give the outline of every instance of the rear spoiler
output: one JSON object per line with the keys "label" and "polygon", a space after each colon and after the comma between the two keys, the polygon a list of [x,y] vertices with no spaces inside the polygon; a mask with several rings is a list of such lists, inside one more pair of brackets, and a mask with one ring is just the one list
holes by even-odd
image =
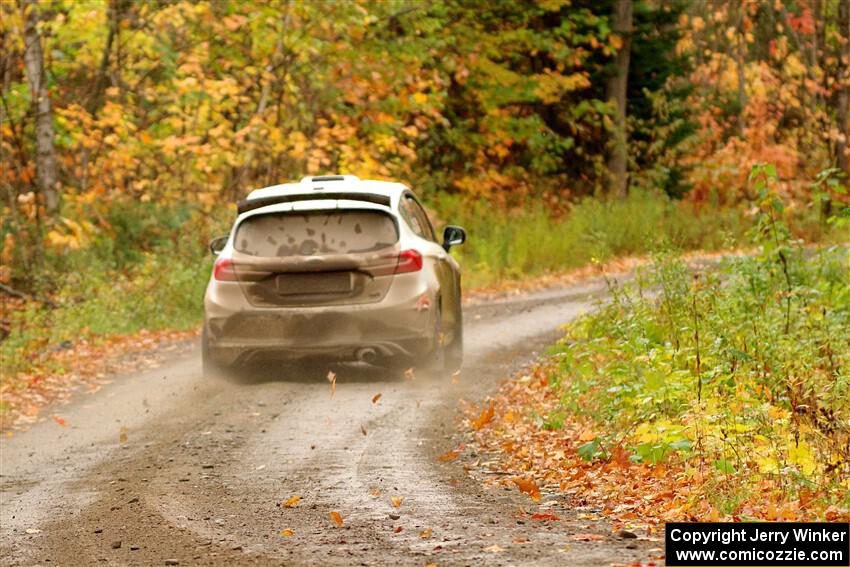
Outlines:
{"label": "rear spoiler", "polygon": [[286,195],[281,195],[248,199],[244,199],[237,202],[237,214],[240,214],[263,207],[275,204],[300,201],[313,200],[347,200],[362,201],[390,207],[390,197],[384,195],[365,193],[341,192],[317,192],[315,193],[305,193]]}

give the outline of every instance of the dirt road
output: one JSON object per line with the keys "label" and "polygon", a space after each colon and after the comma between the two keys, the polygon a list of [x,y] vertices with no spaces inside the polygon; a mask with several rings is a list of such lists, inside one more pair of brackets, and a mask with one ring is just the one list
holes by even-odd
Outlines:
{"label": "dirt road", "polygon": [[[399,378],[352,366],[336,366],[337,386],[333,397],[323,369],[313,372],[259,369],[247,384],[202,377],[198,349],[153,371],[120,377],[96,394],[79,396],[71,405],[60,408],[66,427],[49,420],[1,442],[0,449],[0,553],[3,565],[427,565],[605,565],[648,560],[656,543],[608,537],[605,541],[575,542],[568,537],[578,533],[611,533],[603,521],[578,520],[570,502],[544,494],[545,511],[557,513],[563,521],[542,522],[522,519],[517,513],[519,506],[532,513],[539,509],[527,496],[501,487],[487,488],[468,477],[463,466],[474,454],[443,464],[436,457],[457,446],[462,437],[456,426],[461,398],[475,403],[557,336],[557,327],[591,308],[605,286],[596,281],[466,308],[465,315],[466,364],[457,385],[446,376]],[[280,503],[297,494],[302,498],[294,509],[281,508]],[[344,523],[338,528],[328,515],[339,511]]]}

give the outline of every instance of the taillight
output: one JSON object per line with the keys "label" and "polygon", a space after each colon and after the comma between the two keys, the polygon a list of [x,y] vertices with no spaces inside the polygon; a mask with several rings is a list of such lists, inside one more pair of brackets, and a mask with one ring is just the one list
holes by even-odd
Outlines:
{"label": "taillight", "polygon": [[423,265],[423,260],[422,256],[418,251],[411,249],[399,253],[398,258],[398,262],[394,271],[395,274],[414,272],[421,270]]}
{"label": "taillight", "polygon": [[419,271],[422,267],[423,263],[423,259],[420,253],[412,248],[401,252],[397,255],[387,255],[380,258],[377,263],[364,268],[363,270],[375,277],[414,272]]}
{"label": "taillight", "polygon": [[215,263],[213,273],[214,279],[220,281],[237,281],[237,279],[232,260],[228,258],[220,258]]}

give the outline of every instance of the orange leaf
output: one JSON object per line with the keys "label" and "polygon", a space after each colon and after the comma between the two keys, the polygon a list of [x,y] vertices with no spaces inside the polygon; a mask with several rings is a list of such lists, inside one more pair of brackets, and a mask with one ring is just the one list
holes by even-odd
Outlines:
{"label": "orange leaf", "polygon": [[57,415],[53,415],[52,418],[56,424],[60,426],[65,427],[66,423],[64,419]]}
{"label": "orange leaf", "polygon": [[377,394],[373,396],[372,401],[373,404],[377,403],[380,399],[382,396],[382,394],[381,393],[377,393]]}
{"label": "orange leaf", "polygon": [[431,536],[433,532],[431,529],[426,529],[421,532],[420,532],[419,536],[422,538],[426,538]]}
{"label": "orange leaf", "polygon": [[400,497],[395,496],[391,497],[392,504],[395,508],[399,508],[401,505],[403,499]]}
{"label": "orange leaf", "polygon": [[296,495],[291,497],[286,501],[282,503],[282,507],[289,508],[294,508],[299,502],[301,498],[301,496],[300,495]]}
{"label": "orange leaf", "polygon": [[404,377],[407,379],[411,380],[415,379],[414,369],[411,367],[412,368],[407,368],[404,372]]}
{"label": "orange leaf", "polygon": [[399,526],[395,528],[394,533],[399,533],[403,530],[402,526]]}
{"label": "orange leaf", "polygon": [[476,420],[474,420],[472,424],[473,428],[477,431],[479,430],[489,423],[493,418],[495,414],[494,402],[491,400],[489,404],[489,407],[484,409]]}
{"label": "orange leaf", "polygon": [[440,456],[439,455],[438,460],[445,462],[451,461],[455,459],[459,456],[459,450],[451,450]]}
{"label": "orange leaf", "polygon": [[517,477],[511,479],[517,486],[521,492],[528,494],[535,502],[539,501],[541,497],[539,488],[533,480]]}
{"label": "orange leaf", "polygon": [[531,515],[531,518],[535,520],[548,521],[556,521],[561,519],[555,514],[541,513],[536,513]]}
{"label": "orange leaf", "polygon": [[331,519],[338,527],[342,527],[343,523],[343,519],[341,515],[336,511],[332,511],[329,515]]}
{"label": "orange leaf", "polygon": [[285,529],[281,531],[280,535],[286,537],[290,537],[294,535],[294,531],[290,529]]}
{"label": "orange leaf", "polygon": [[583,442],[587,442],[592,441],[597,437],[596,433],[595,433],[591,431],[586,431],[580,435],[579,440]]}

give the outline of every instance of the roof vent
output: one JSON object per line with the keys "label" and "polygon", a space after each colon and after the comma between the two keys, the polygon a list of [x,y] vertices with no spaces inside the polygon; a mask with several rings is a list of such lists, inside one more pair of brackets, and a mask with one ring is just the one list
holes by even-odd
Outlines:
{"label": "roof vent", "polygon": [[301,178],[301,183],[329,182],[346,181],[359,181],[359,178],[357,176],[349,175],[332,175],[328,176],[309,176]]}

